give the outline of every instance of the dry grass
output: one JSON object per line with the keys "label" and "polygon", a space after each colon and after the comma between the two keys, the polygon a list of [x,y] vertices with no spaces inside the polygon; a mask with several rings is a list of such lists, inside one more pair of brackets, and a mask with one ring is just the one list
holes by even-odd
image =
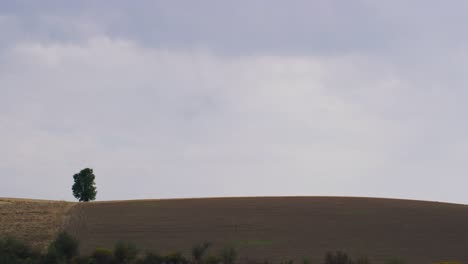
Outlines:
{"label": "dry grass", "polygon": [[410,263],[433,263],[445,261],[458,261],[468,264],[468,206],[462,205],[404,200],[358,198],[317,197],[278,197],[274,198],[240,198],[153,200],[106,202],[96,202],[77,205],[71,209],[72,217],[65,228],[79,238],[84,252],[88,252],[98,246],[112,247],[117,240],[133,241],[141,248],[152,249],[165,254],[172,250],[182,250],[186,255],[194,244],[207,240],[219,246],[229,244],[237,246],[242,259],[253,258],[267,259],[276,262],[289,259],[299,260],[308,256],[312,263],[321,263],[325,252],[329,250],[344,250],[352,255],[367,255],[378,264],[391,257],[402,257]]}
{"label": "dry grass", "polygon": [[11,236],[26,241],[30,242],[32,246],[43,250],[53,238],[59,229],[62,228],[64,221],[67,219],[66,212],[74,203],[58,201],[37,200],[25,199],[0,198],[0,236]]}

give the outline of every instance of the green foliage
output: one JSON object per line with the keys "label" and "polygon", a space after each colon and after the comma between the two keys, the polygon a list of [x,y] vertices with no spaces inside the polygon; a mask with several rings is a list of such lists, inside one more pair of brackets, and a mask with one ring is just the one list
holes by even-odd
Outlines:
{"label": "green foliage", "polygon": [[72,257],[71,264],[91,264],[93,263],[91,258],[86,256],[77,256],[73,258]]}
{"label": "green foliage", "polygon": [[117,264],[126,264],[131,263],[135,260],[138,253],[138,251],[136,247],[133,243],[120,241],[116,243],[114,250],[114,257],[116,261]]}
{"label": "green foliage", "polygon": [[216,256],[209,256],[205,259],[204,263],[207,264],[220,264],[221,262],[221,258],[220,258]]}
{"label": "green foliage", "polygon": [[79,244],[78,240],[69,234],[65,232],[60,232],[55,239],[49,246],[49,251],[50,255],[54,255],[55,257],[55,254],[58,259],[64,259],[68,262],[74,257],[78,255],[79,253],[78,248],[79,250]]}
{"label": "green foliage", "polygon": [[29,245],[19,240],[12,238],[5,238],[0,240],[0,264],[24,264],[37,263],[40,256],[38,252],[33,250]]}
{"label": "green foliage", "polygon": [[162,264],[163,262],[163,257],[155,253],[149,252],[147,252],[143,258],[138,260],[136,263],[137,264]]}
{"label": "green foliage", "polygon": [[188,262],[188,260],[179,252],[173,252],[163,257],[163,262],[166,264],[187,264]]}
{"label": "green foliage", "polygon": [[114,260],[114,258],[111,250],[110,249],[102,248],[99,247],[95,249],[91,256],[91,262],[89,263],[96,264],[113,264]]}
{"label": "green foliage", "polygon": [[208,242],[206,241],[202,243],[194,246],[192,249],[191,254],[192,252],[192,256],[194,263],[201,263],[202,260],[211,244]]}
{"label": "green foliage", "polygon": [[[163,256],[147,251],[143,257],[138,258],[138,249],[134,244],[126,242],[120,242],[116,243],[114,250],[103,248],[97,248],[88,256],[78,256],[78,248],[79,244],[77,240],[65,232],[61,232],[57,236],[49,245],[47,253],[42,255],[23,242],[10,238],[0,238],[0,264],[236,264],[237,252],[233,246],[226,246],[220,251],[218,255],[212,255],[205,257],[207,251],[211,244],[207,242],[197,245],[192,248],[192,257],[193,261],[188,261],[180,252],[176,252]],[[324,264],[371,264],[370,260],[366,257],[361,257],[353,259],[344,252],[340,251],[326,253]],[[269,264],[272,262],[264,261],[264,262],[253,259],[246,259],[241,263],[254,264]],[[406,264],[402,259],[392,258],[385,262],[385,264]],[[291,259],[279,263],[281,264],[294,264]],[[310,264],[309,259],[304,258],[301,264]]]}
{"label": "green foliage", "polygon": [[220,253],[221,260],[223,264],[234,264],[236,260],[237,256],[237,252],[234,247],[230,246],[226,246],[228,247],[223,248]]}
{"label": "green foliage", "polygon": [[336,253],[330,252],[326,253],[325,260],[325,264],[353,264],[353,262],[351,258],[345,253],[341,251],[334,252]]}
{"label": "green foliage", "polygon": [[95,175],[93,174],[93,170],[89,168],[85,168],[78,173],[73,176],[74,180],[74,185],[73,183],[72,189],[74,197],[78,199],[81,202],[87,202],[96,199],[96,195],[97,193],[95,184],[94,179],[95,181]]}
{"label": "green foliage", "polygon": [[46,254],[43,258],[41,264],[66,264],[67,262],[66,258],[59,253],[56,248],[52,247],[49,246],[49,248]]}

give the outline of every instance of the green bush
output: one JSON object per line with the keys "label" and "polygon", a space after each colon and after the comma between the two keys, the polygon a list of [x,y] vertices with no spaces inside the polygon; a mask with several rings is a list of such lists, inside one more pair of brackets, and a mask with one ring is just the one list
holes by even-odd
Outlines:
{"label": "green bush", "polygon": [[39,252],[32,249],[29,245],[22,241],[14,239],[15,238],[8,238],[0,239],[0,264],[20,264],[38,263],[40,256]]}
{"label": "green bush", "polygon": [[89,264],[93,263],[92,259],[90,257],[84,256],[77,256],[73,258],[72,257],[71,264]]}
{"label": "green bush", "polygon": [[78,240],[66,232],[60,232],[55,239],[49,246],[49,252],[51,255],[55,255],[60,259],[64,259],[68,262],[70,262],[72,258],[78,255],[79,253],[79,244]]}
{"label": "green bush", "polygon": [[179,252],[173,252],[163,257],[163,263],[168,264],[187,264],[188,262],[188,260]]}
{"label": "green bush", "polygon": [[52,247],[49,247],[48,252],[47,252],[42,259],[41,264],[67,264],[67,261],[65,257],[58,253],[56,249]]}
{"label": "green bush", "polygon": [[143,258],[138,260],[136,263],[139,264],[162,264],[163,262],[163,257],[155,253],[149,252],[147,252]]}
{"label": "green bush", "polygon": [[205,241],[205,242],[202,243],[194,246],[191,251],[193,260],[194,263],[198,264],[202,262],[202,260],[211,244],[210,243]]}
{"label": "green bush", "polygon": [[351,258],[345,253],[341,251],[334,252],[336,253],[330,252],[326,253],[325,260],[325,264],[353,264],[353,262]]}
{"label": "green bush", "polygon": [[94,264],[113,264],[114,262],[114,258],[111,250],[105,248],[101,248],[99,247],[95,249],[91,256],[91,263]]}
{"label": "green bush", "polygon": [[138,251],[136,247],[133,243],[120,241],[116,243],[114,250],[114,257],[117,264],[126,264],[131,263],[136,259],[138,252]]}
{"label": "green bush", "polygon": [[[150,252],[146,252],[143,257],[138,258],[138,249],[133,243],[117,242],[113,251],[105,248],[96,248],[90,256],[78,256],[78,241],[67,233],[61,231],[48,247],[46,254],[42,254],[38,251],[34,250],[27,244],[21,241],[11,238],[0,238],[0,264],[236,264],[237,253],[234,247],[230,246],[226,246],[220,250],[218,255],[212,255],[205,257],[207,251],[211,244],[207,242],[197,245],[192,248],[192,261],[188,261],[180,252],[176,252],[163,256]],[[340,251],[326,253],[323,264],[371,264],[370,260],[366,257],[361,257],[353,259],[344,252]],[[253,259],[244,259],[241,263],[250,264],[271,264],[271,262],[265,261],[264,262]],[[405,264],[404,260],[397,258],[393,258],[386,261],[385,264]],[[280,264],[293,264],[293,260],[281,261]],[[301,264],[310,264],[309,260],[304,258]]]}
{"label": "green bush", "polygon": [[234,264],[236,260],[237,256],[237,252],[234,247],[230,246],[223,248],[220,254],[222,264]]}
{"label": "green bush", "polygon": [[207,264],[219,264],[221,263],[221,259],[219,257],[215,256],[209,256],[205,259],[204,263]]}

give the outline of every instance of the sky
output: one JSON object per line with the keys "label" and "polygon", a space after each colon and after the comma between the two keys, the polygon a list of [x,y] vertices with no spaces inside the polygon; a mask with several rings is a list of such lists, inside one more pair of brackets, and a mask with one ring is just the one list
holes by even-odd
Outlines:
{"label": "sky", "polygon": [[468,203],[468,103],[468,21],[466,1],[406,0],[383,1],[367,0],[279,0],[63,1],[0,1],[0,196],[65,200],[74,200],[71,190],[74,174],[87,167],[94,168],[99,200],[237,196],[367,196]]}

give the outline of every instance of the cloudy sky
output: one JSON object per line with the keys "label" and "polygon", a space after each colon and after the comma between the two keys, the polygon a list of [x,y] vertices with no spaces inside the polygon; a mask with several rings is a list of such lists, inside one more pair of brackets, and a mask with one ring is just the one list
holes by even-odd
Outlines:
{"label": "cloudy sky", "polygon": [[468,1],[458,1],[293,0],[103,1],[20,1],[0,1],[0,197],[22,197],[73,200],[71,189],[73,174],[86,167],[94,168],[98,190],[98,200],[185,197],[309,195],[390,197],[468,203],[468,73]]}

